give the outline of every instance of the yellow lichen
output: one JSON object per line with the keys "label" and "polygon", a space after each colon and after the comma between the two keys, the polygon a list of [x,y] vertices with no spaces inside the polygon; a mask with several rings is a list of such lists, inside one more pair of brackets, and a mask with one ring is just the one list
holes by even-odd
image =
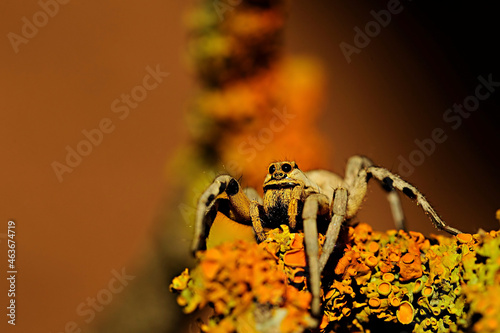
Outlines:
{"label": "yellow lichen", "polygon": [[[307,328],[314,322],[309,314],[309,306],[312,296],[306,291],[300,291],[289,284],[288,277],[279,267],[274,257],[269,253],[264,244],[259,245],[240,240],[235,242],[228,242],[208,250],[198,256],[198,266],[189,275],[187,270],[179,277],[175,278],[171,285],[171,290],[181,293],[178,299],[179,304],[185,307],[185,312],[191,312],[207,304],[211,304],[217,317],[205,327],[205,332],[232,332],[249,323],[253,327],[263,324],[257,314],[263,308],[275,314],[274,318],[279,320],[271,323],[282,328],[280,332],[297,332],[297,328]],[[243,322],[237,320],[243,316],[248,319]]]}
{"label": "yellow lichen", "polygon": [[[400,231],[375,232],[366,223],[345,229],[340,236],[334,256],[335,260],[329,262],[323,274],[322,299],[324,314],[319,328],[323,333],[341,329],[354,332],[375,330],[378,322],[393,325],[404,325],[406,331],[421,332],[456,332],[472,329],[476,332],[495,332],[500,322],[500,306],[495,298],[490,295],[500,295],[500,238],[497,233],[483,233],[479,235],[449,237],[437,236],[426,238],[419,234]],[[188,312],[211,303],[218,319],[208,324],[207,331],[213,332],[214,322],[239,330],[241,325],[236,318],[244,316],[255,321],[255,312],[263,307],[273,315],[280,332],[295,332],[294,327],[305,331],[313,322],[308,312],[311,296],[308,290],[308,279],[307,262],[304,250],[304,233],[292,233],[284,224],[280,229],[269,230],[265,241],[258,245],[241,241],[226,243],[199,255],[199,264],[189,275],[186,270],[172,282],[171,288],[179,293],[178,302]],[[320,249],[325,239],[321,234],[318,241]]]}

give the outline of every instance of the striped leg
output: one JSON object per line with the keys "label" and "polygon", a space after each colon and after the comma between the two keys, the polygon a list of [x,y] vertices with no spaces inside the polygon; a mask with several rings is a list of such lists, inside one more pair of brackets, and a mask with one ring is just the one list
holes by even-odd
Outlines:
{"label": "striped leg", "polygon": [[[360,177],[360,171],[370,167],[374,165],[372,161],[366,157],[362,156],[354,156],[348,159],[346,168],[345,179],[346,184],[350,190],[347,213],[347,218],[354,216],[358,210],[366,194],[367,185],[367,181],[366,177]],[[406,230],[404,215],[400,199],[398,194],[390,184],[386,183],[383,179],[379,179],[383,188],[388,193],[387,196],[391,209],[396,228],[399,229]]]}
{"label": "striped leg", "polygon": [[439,216],[421,192],[415,187],[402,179],[397,175],[384,168],[371,166],[366,169],[364,178],[369,178],[370,175],[382,182],[386,186],[391,189],[396,189],[400,191],[417,203],[429,217],[436,228],[447,232],[454,235],[461,233],[461,231],[446,224]]}

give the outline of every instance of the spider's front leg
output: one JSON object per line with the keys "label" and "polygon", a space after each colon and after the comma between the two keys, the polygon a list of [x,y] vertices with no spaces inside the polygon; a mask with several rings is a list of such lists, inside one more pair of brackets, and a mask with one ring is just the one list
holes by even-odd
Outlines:
{"label": "spider's front leg", "polygon": [[330,256],[334,249],[337,241],[340,230],[346,218],[347,211],[348,193],[345,188],[339,187],[334,190],[333,199],[331,205],[332,216],[327,231],[325,235],[325,241],[323,247],[322,254],[319,260],[320,271],[322,272],[328,261]]}
{"label": "spider's front leg", "polygon": [[[364,156],[360,156],[356,155],[349,158],[347,162],[345,176],[344,180],[346,185],[350,190],[347,211],[347,218],[353,217],[359,209],[367,192],[367,183],[365,170],[370,167],[374,166],[373,162],[368,158]],[[394,187],[390,186],[383,181],[381,181],[382,188],[387,192],[387,198],[389,202],[395,225],[397,229],[406,230],[404,214],[399,196]]]}
{"label": "spider's front leg", "polygon": [[260,207],[262,207],[257,201],[253,200],[250,203],[250,216],[253,228],[259,243],[266,239],[266,235],[264,230],[262,221],[261,216]]}
{"label": "spider's front leg", "polygon": [[290,203],[289,201],[288,211],[289,227],[294,231],[297,225],[298,206],[304,192],[304,186],[302,185],[298,185],[293,188],[291,192]]}
{"label": "spider's front leg", "polygon": [[302,215],[304,227],[304,235],[305,247],[309,269],[309,284],[311,289],[312,297],[311,312],[316,318],[320,318],[320,288],[322,267],[320,266],[319,257],[318,232],[317,225],[317,217],[323,215],[329,215],[329,198],[322,194],[311,194],[306,198],[303,209]]}
{"label": "spider's front leg", "polygon": [[251,202],[242,190],[238,182],[232,177],[228,175],[222,175],[217,177],[214,181],[201,196],[198,202],[194,229],[194,236],[192,246],[193,255],[196,251],[206,249],[206,239],[209,235],[210,229],[213,223],[213,218],[210,213],[213,209],[218,210],[217,201],[221,195],[225,193],[230,204],[230,213],[234,215],[234,220],[243,224],[251,224],[250,204]]}

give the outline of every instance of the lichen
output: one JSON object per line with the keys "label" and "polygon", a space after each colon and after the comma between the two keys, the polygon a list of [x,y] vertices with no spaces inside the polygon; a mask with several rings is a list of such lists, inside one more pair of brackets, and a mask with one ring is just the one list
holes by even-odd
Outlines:
{"label": "lichen", "polygon": [[[383,328],[419,332],[458,332],[470,330],[477,332],[497,332],[500,327],[500,305],[492,295],[500,295],[500,238],[495,231],[476,234],[462,234],[452,237],[438,236],[424,237],[421,233],[390,230],[386,232],[373,231],[366,223],[344,229],[334,252],[322,275],[322,293],[323,317],[319,322],[319,332],[368,332]],[[214,318],[201,328],[207,332],[241,332],[242,323],[266,332],[305,332],[317,323],[309,315],[310,294],[308,290],[308,270],[304,247],[304,236],[302,232],[292,233],[285,224],[281,228],[270,230],[265,241],[259,244],[242,241],[228,242],[198,254],[198,266],[188,274],[186,270],[172,282],[171,289],[179,293],[178,302],[188,313],[209,304],[214,310]],[[325,238],[320,234],[318,242],[321,248]]]}
{"label": "lichen", "polygon": [[239,240],[235,242],[228,242],[210,249],[198,255],[198,265],[190,272],[186,269],[180,276],[175,278],[170,289],[179,293],[177,300],[187,314],[210,304],[213,308],[214,314],[210,321],[200,328],[205,332],[222,332],[245,331],[249,326],[257,331],[277,329],[281,332],[291,333],[296,332],[303,332],[305,328],[312,326],[315,322],[311,317],[308,310],[312,295],[306,291],[301,291],[290,284],[286,274],[272,255],[266,250],[266,246]]}

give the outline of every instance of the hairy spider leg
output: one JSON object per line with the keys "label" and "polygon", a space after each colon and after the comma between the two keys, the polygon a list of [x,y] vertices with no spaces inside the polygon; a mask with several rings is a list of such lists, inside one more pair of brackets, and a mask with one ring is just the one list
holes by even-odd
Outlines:
{"label": "hairy spider leg", "polygon": [[218,199],[222,198],[224,194],[230,202],[230,213],[235,216],[229,216],[234,220],[240,223],[251,225],[250,205],[251,201],[246,195],[237,181],[232,177],[228,175],[219,175],[214,181],[205,191],[201,196],[198,202],[194,230],[194,236],[192,246],[193,255],[196,251],[206,249],[206,242],[213,220],[209,213],[212,209],[216,208]]}
{"label": "hairy spider leg", "polygon": [[443,230],[453,235],[456,235],[463,232],[446,224],[439,216],[421,192],[415,187],[402,179],[397,175],[384,168],[372,166],[361,172],[360,178],[369,179],[370,175],[389,186],[398,190],[405,194],[409,198],[417,203],[430,219],[436,228],[440,230]]}
{"label": "hairy spider leg", "polygon": [[300,201],[302,200],[302,195],[304,190],[304,186],[297,186],[293,188],[291,195],[291,199],[288,208],[289,227],[293,230],[295,230],[297,225],[298,206]]}
{"label": "hairy spider leg", "polygon": [[342,225],[346,219],[346,215],[348,198],[348,191],[344,188],[341,187],[334,190],[334,196],[331,205],[332,217],[325,236],[325,241],[323,247],[321,256],[319,259],[319,269],[321,273],[328,262],[330,256],[333,251],[339,235]]}
{"label": "hairy spider leg", "polygon": [[329,215],[329,201],[328,197],[322,194],[311,194],[306,198],[302,214],[304,233],[305,248],[309,267],[309,283],[312,295],[311,313],[318,319],[320,316],[320,298],[321,270],[319,260],[319,247],[318,240],[317,217],[320,215]]}
{"label": "hairy spider leg", "polygon": [[250,206],[250,215],[253,228],[259,242],[263,242],[266,238],[261,217],[261,208],[262,206],[256,201],[251,201]]}
{"label": "hairy spider leg", "polygon": [[[361,170],[374,166],[374,164],[368,157],[356,155],[349,158],[346,165],[345,180],[346,185],[349,189],[349,197],[347,212],[347,218],[353,217],[357,212],[366,194],[367,185],[366,187],[367,180],[362,177],[359,177]],[[396,228],[400,230],[406,230],[404,213],[402,207],[399,195],[391,185],[382,179],[380,181],[383,189],[388,192],[387,196],[390,206]]]}

